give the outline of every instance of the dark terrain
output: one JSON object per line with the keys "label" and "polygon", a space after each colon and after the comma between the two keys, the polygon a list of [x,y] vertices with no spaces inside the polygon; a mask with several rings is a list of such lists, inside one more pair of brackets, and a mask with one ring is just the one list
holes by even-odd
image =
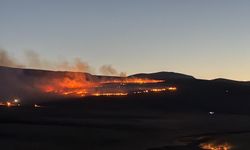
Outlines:
{"label": "dark terrain", "polygon": [[[250,138],[250,82],[242,82],[223,79],[207,80],[194,79],[194,77],[182,74],[167,72],[162,72],[150,74],[139,74],[128,77],[130,78],[135,77],[166,80],[163,84],[176,86],[178,89],[176,92],[156,93],[137,95],[131,95],[119,97],[94,97],[72,98],[49,97],[33,89],[30,85],[37,80],[53,76],[62,76],[67,72],[56,72],[36,70],[28,70],[0,67],[0,100],[10,97],[14,95],[22,98],[23,106],[19,107],[0,107],[0,141],[1,149],[7,150],[22,149],[38,150],[47,149],[57,149],[64,150],[73,149],[96,150],[190,150],[202,149],[198,146],[202,143],[218,141],[230,143],[233,147],[232,149],[248,150],[250,146],[248,142]],[[120,77],[108,77],[96,76],[89,74],[85,74],[89,80],[101,80]],[[41,108],[33,108],[34,103],[41,105]],[[216,112],[213,116],[209,112]]]}

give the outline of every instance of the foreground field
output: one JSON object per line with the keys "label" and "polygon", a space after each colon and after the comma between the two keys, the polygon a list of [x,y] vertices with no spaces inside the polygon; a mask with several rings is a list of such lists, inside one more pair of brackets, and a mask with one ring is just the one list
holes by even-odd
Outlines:
{"label": "foreground field", "polygon": [[[197,111],[193,112],[180,112],[154,111],[145,109],[141,110],[126,110],[122,109],[98,110],[90,110],[82,109],[79,106],[74,108],[60,107],[49,107],[35,108],[29,107],[7,108],[0,108],[0,141],[1,149],[7,150],[18,149],[34,150],[53,149],[67,150],[71,149],[98,150],[124,150],[171,149],[175,149],[179,150],[199,148],[199,142],[205,142],[217,141],[230,143],[233,147],[233,149],[248,150],[250,146],[248,142],[250,135],[248,133],[250,129],[250,117],[242,114],[230,114],[216,113],[213,115],[209,115],[208,112],[201,112]],[[192,145],[191,148],[183,145]],[[205,140],[201,140],[203,137]]]}

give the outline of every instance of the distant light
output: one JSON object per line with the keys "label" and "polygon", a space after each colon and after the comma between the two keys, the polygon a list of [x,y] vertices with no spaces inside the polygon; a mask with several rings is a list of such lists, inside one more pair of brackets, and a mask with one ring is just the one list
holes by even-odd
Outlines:
{"label": "distant light", "polygon": [[14,103],[19,103],[19,99],[14,99]]}
{"label": "distant light", "polygon": [[10,107],[11,105],[11,103],[9,102],[7,102],[7,106]]}
{"label": "distant light", "polygon": [[208,115],[214,115],[216,113],[212,111],[208,113],[210,114]]}
{"label": "distant light", "polygon": [[34,107],[36,108],[40,108],[42,106],[35,104]]}
{"label": "distant light", "polygon": [[169,87],[168,90],[172,91],[176,91],[178,89],[175,87]]}

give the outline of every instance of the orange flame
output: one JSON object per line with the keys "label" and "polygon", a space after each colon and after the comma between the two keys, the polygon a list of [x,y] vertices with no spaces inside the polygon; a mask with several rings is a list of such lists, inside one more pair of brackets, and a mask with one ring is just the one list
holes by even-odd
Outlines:
{"label": "orange flame", "polygon": [[38,85],[39,89],[44,92],[48,93],[52,93],[60,95],[83,96],[84,96],[89,92],[87,91],[95,87],[99,86],[99,83],[87,81],[84,75],[80,75],[75,73],[70,73],[68,74],[62,78],[59,78],[47,79]]}
{"label": "orange flame", "polygon": [[[116,86],[113,87],[115,88],[110,90],[105,89],[105,85],[108,84],[120,84],[124,85],[129,84],[151,84],[164,82],[164,80],[145,79],[141,78],[123,78],[111,80],[99,81],[91,81],[86,79],[85,75],[77,73],[67,73],[66,75],[62,77],[58,77],[46,78],[38,83],[38,87],[42,92],[54,94],[58,95],[83,97],[84,96],[123,96],[128,95],[128,91],[125,89],[116,89]],[[146,92],[156,92],[169,91],[173,91],[177,89],[174,87],[167,87],[169,88],[153,89],[148,88]],[[137,89],[138,90],[141,88]]]}
{"label": "orange flame", "polygon": [[229,150],[233,147],[227,143],[221,144],[207,143],[203,144],[201,144],[200,147],[205,150]]}

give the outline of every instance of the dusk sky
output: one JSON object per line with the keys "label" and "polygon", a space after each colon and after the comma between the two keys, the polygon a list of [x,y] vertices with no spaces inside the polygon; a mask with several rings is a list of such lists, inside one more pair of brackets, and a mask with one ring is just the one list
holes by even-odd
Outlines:
{"label": "dusk sky", "polygon": [[56,62],[59,59],[65,59],[69,60],[79,57],[95,68],[97,68],[105,64],[109,64],[118,70],[126,72],[128,74],[167,71],[179,72],[192,75],[198,78],[202,78],[209,79],[223,77],[238,80],[250,80],[250,0],[98,0],[91,0],[87,1],[81,0],[0,0],[0,48],[5,50],[14,58],[25,63],[24,51],[31,50],[37,53],[44,59]]}

